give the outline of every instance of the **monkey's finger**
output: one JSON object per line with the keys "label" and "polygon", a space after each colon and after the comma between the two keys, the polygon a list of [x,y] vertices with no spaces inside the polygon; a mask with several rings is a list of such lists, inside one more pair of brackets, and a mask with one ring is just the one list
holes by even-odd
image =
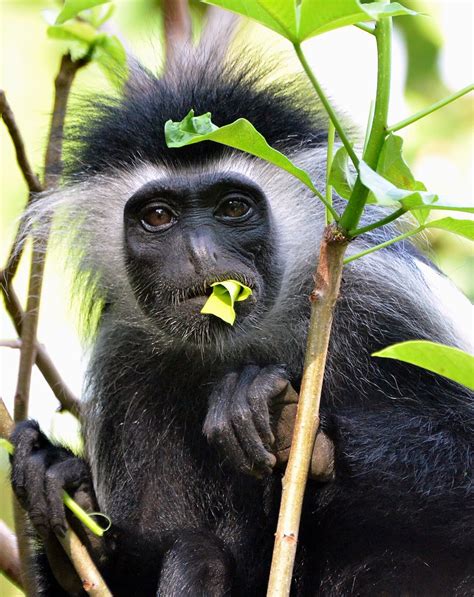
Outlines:
{"label": "monkey's finger", "polygon": [[35,450],[40,449],[43,445],[45,439],[39,428],[38,424],[34,421],[25,421],[16,425],[10,437],[10,440],[14,447],[14,455],[11,457],[12,471],[11,475],[12,479],[12,484],[18,499],[22,504],[26,497],[27,489],[26,468],[25,464]]}
{"label": "monkey's finger", "polygon": [[75,457],[53,465],[46,471],[45,482],[45,495],[49,506],[50,514],[50,523],[53,530],[56,534],[62,537],[65,535],[67,528],[66,515],[64,505],[62,498],[63,490],[73,493],[82,484],[88,480],[88,475],[87,470],[83,462]]}
{"label": "monkey's finger", "polygon": [[253,412],[249,409],[237,404],[232,420],[232,425],[239,442],[241,448],[245,456],[245,460],[239,464],[239,468],[252,471],[254,473],[263,475],[271,473],[276,462],[276,457],[266,449],[253,421]]}
{"label": "monkey's finger", "polygon": [[264,444],[269,451],[273,445],[275,440],[271,427],[269,407],[272,400],[286,390],[289,382],[285,376],[283,368],[276,366],[270,366],[260,371],[250,386],[247,399],[254,416],[254,422]]}
{"label": "monkey's finger", "polygon": [[48,536],[51,529],[49,515],[49,511],[44,491],[44,483],[46,471],[45,451],[39,451],[26,458],[24,462],[24,469],[26,486],[25,491],[25,504],[28,515],[33,525],[39,534],[44,538]]}

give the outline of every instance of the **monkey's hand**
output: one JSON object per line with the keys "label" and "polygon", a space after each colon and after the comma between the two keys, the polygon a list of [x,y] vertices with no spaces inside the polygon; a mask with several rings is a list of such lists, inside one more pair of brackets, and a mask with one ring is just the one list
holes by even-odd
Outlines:
{"label": "monkey's hand", "polygon": [[238,471],[260,477],[271,473],[276,463],[273,447],[275,439],[271,428],[270,405],[288,386],[289,382],[282,368],[277,366],[269,366],[262,368],[250,364],[237,372],[230,372],[215,386],[209,399],[209,409],[204,424],[203,431],[209,442],[215,445]]}
{"label": "monkey's hand", "polygon": [[[82,587],[80,581],[56,538],[65,535],[67,527],[66,514],[62,496],[63,490],[67,491],[76,502],[87,511],[98,511],[89,468],[85,461],[77,457],[67,449],[53,445],[42,432],[35,421],[25,421],[15,426],[10,438],[15,450],[11,460],[12,469],[11,478],[13,490],[20,504],[28,514],[30,520],[42,540],[53,574],[62,587],[72,594],[80,594]],[[105,559],[102,541],[84,528],[72,515],[69,521],[98,564]]]}
{"label": "monkey's hand", "polygon": [[[209,408],[203,430],[210,443],[215,444],[237,470],[260,477],[272,472],[274,467],[285,468],[288,459],[297,409],[298,395],[290,384],[281,367],[271,366],[262,369],[256,366],[248,366],[239,372],[232,372],[226,375],[214,389],[209,400]],[[332,481],[334,477],[334,445],[327,435],[320,428],[315,440],[309,473],[310,478],[322,482]]]}

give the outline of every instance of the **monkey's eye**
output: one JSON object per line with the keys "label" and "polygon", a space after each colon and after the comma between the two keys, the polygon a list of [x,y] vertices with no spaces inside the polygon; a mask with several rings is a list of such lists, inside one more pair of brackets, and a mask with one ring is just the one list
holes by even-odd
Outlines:
{"label": "monkey's eye", "polygon": [[220,203],[215,212],[215,215],[226,219],[237,218],[241,218],[250,212],[251,207],[248,202],[242,199],[238,198],[232,198],[224,200]]}
{"label": "monkey's eye", "polygon": [[140,222],[145,229],[152,232],[160,229],[163,230],[171,226],[175,222],[176,218],[174,214],[164,206],[154,206],[149,206],[143,209],[140,214]]}

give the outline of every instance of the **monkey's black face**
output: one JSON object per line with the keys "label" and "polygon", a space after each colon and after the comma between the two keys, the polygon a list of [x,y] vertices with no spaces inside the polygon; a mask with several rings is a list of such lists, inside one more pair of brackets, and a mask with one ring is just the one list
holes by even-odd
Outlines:
{"label": "monkey's black face", "polygon": [[[271,301],[271,290],[276,274],[273,259],[271,220],[266,199],[261,189],[249,179],[239,174],[208,173],[168,178],[147,183],[130,198],[125,207],[125,246],[128,271],[133,289],[140,307],[154,325],[173,337],[199,344],[208,344],[221,336],[245,329],[252,320],[256,323]],[[250,299],[236,304],[237,320],[234,329],[212,315],[206,315],[199,313],[212,290],[211,283],[233,278],[249,286],[254,291]],[[246,326],[239,325],[245,320]]]}

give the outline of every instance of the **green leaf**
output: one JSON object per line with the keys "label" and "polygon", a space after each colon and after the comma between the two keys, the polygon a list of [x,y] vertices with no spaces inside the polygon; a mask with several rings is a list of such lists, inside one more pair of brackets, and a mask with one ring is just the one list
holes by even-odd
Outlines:
{"label": "green leaf", "polygon": [[462,236],[474,242],[474,220],[457,219],[448,217],[437,220],[431,221],[425,224],[425,228],[434,228],[448,231],[455,234]]}
{"label": "green leaf", "polygon": [[106,3],[110,0],[65,0],[63,8],[57,17],[56,24],[59,25],[70,19],[75,17],[82,11]]}
{"label": "green leaf", "polygon": [[54,25],[47,28],[47,34],[50,38],[68,41],[79,41],[90,45],[96,40],[98,36],[106,34],[97,32],[97,30],[89,24],[84,22],[78,21],[61,25]]}
{"label": "green leaf", "polygon": [[420,182],[415,180],[414,176],[404,159],[402,153],[403,143],[403,139],[399,136],[390,133],[385,140],[379,158],[376,172],[399,188],[410,190],[417,190],[426,191],[426,187]]}
{"label": "green leaf", "polygon": [[290,40],[297,41],[297,27],[296,4],[295,0],[203,0],[207,3],[221,7],[254,20]]}
{"label": "green leaf", "polygon": [[288,172],[297,178],[315,193],[319,194],[307,172],[294,164],[285,155],[271,147],[264,138],[253,126],[248,120],[241,118],[232,123],[219,128],[211,122],[211,114],[208,113],[195,117],[192,109],[181,122],[174,122],[170,120],[165,123],[165,137],[168,148],[177,148],[204,141],[213,141],[248,153],[264,160]]}
{"label": "green leaf", "polygon": [[303,0],[301,4],[300,20],[297,40],[301,41],[331,30],[369,20],[377,20],[386,16],[413,15],[417,13],[404,7],[398,3],[387,4],[380,2],[362,4],[357,0]]}
{"label": "green leaf", "polygon": [[427,209],[420,210],[419,207],[429,207],[438,200],[438,195],[425,191],[399,188],[373,170],[362,160],[359,162],[359,171],[360,179],[364,186],[370,190],[372,194],[369,198],[368,202],[384,206],[393,206],[402,207],[409,211],[411,211],[420,224],[424,223],[428,214]]}
{"label": "green leaf", "polygon": [[474,390],[474,356],[456,348],[428,341],[420,340],[414,340],[395,344],[373,354],[372,356],[395,359],[418,366],[443,376]]}
{"label": "green leaf", "polygon": [[200,313],[214,315],[232,326],[235,321],[236,315],[234,307],[235,302],[245,300],[252,294],[252,290],[248,287],[235,280],[225,280],[227,281],[217,282],[211,285],[213,291]]}
{"label": "green leaf", "polygon": [[295,0],[203,0],[209,4],[213,4],[249,18],[274,31],[293,42],[297,43],[314,36],[330,30],[364,21],[399,15],[413,15],[418,14],[396,2],[389,4],[378,2],[363,4],[357,0],[304,0],[300,3]]}
{"label": "green leaf", "polygon": [[329,179],[329,182],[334,188],[340,197],[348,200],[351,195],[357,174],[349,167],[349,157],[347,151],[344,147],[340,147],[334,156]]}

